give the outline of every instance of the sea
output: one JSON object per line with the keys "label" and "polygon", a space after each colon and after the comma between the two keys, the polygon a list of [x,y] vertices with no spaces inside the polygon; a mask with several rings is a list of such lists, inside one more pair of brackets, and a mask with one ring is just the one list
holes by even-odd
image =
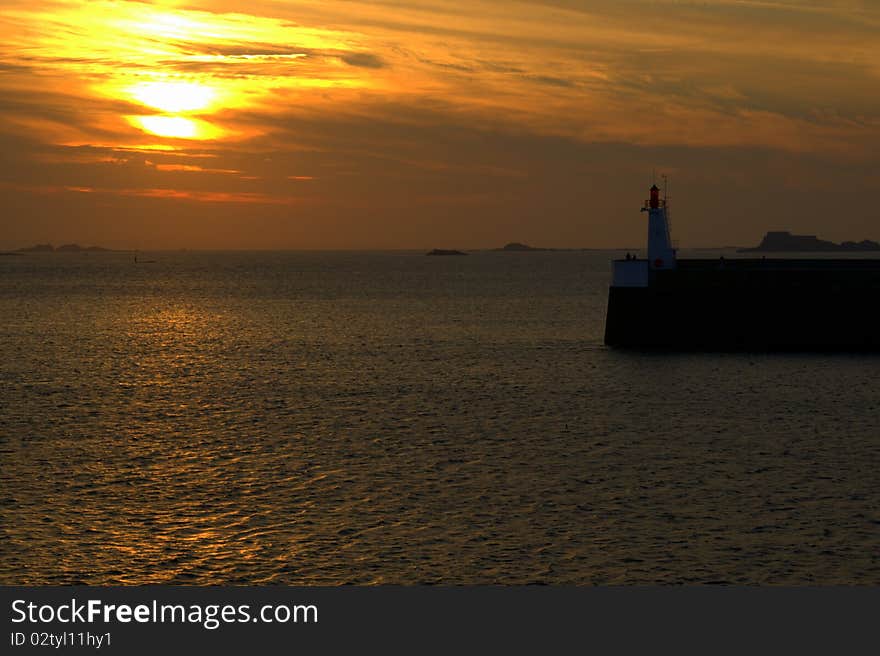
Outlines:
{"label": "sea", "polygon": [[777,585],[880,584],[880,356],[863,354],[663,353],[612,350],[602,345],[606,302],[612,251],[473,252],[463,257],[427,257],[421,252],[174,252],[132,253],[35,253],[0,258],[0,584],[577,584],[746,584]]}

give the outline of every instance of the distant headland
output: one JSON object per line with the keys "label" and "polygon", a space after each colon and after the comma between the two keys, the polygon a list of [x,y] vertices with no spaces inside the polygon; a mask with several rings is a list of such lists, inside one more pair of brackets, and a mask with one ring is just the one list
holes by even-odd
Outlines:
{"label": "distant headland", "polygon": [[756,247],[737,249],[740,253],[753,252],[831,252],[854,251],[880,251],[880,243],[869,240],[864,240],[860,242],[845,241],[839,244],[834,242],[819,239],[814,235],[794,235],[787,231],[766,232],[761,243]]}
{"label": "distant headland", "polygon": [[113,250],[97,246],[89,246],[85,247],[75,243],[70,244],[66,244],[56,247],[51,244],[40,244],[25,248],[18,249],[18,253],[60,253],[83,252],[111,252]]}

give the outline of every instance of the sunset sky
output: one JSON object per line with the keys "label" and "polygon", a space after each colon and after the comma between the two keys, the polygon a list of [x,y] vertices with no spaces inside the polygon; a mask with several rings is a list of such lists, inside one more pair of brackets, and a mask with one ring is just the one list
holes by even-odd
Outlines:
{"label": "sunset sky", "polygon": [[644,216],[638,212],[655,170],[670,175],[674,236],[684,247],[756,243],[767,229],[789,229],[837,240],[880,239],[880,3],[872,0],[556,0],[511,2],[503,0],[188,0],[161,2],[85,0],[0,0],[0,248],[73,241],[119,248],[478,248],[518,240],[541,246],[578,247],[641,246],[645,237]]}

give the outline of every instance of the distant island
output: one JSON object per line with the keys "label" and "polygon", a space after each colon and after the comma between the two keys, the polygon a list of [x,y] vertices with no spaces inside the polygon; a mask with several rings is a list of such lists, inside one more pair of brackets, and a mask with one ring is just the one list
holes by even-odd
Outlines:
{"label": "distant island", "polygon": [[511,252],[525,252],[548,251],[558,250],[556,249],[534,247],[520,242],[511,242],[500,248],[492,249],[496,251]]}
{"label": "distant island", "polygon": [[425,255],[432,256],[464,256],[468,254],[458,250],[446,249],[434,249],[429,252]]}
{"label": "distant island", "polygon": [[864,240],[859,242],[847,241],[839,243],[818,239],[815,235],[794,235],[787,231],[766,232],[761,243],[756,247],[738,249],[738,252],[830,252],[853,251],[880,251],[880,243],[869,240]]}
{"label": "distant island", "polygon": [[40,244],[25,248],[18,249],[18,253],[45,253],[52,252],[56,253],[71,252],[111,252],[111,249],[95,246],[91,246],[85,247],[74,243],[72,244],[66,244],[56,247],[50,244]]}

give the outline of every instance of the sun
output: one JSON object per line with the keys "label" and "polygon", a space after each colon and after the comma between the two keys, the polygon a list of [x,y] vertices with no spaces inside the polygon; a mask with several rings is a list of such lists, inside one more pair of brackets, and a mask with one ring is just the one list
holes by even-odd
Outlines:
{"label": "sun", "polygon": [[126,117],[131,124],[146,132],[157,136],[182,139],[199,140],[217,139],[224,132],[219,128],[203,120],[172,116],[153,115],[155,116],[132,116]]}
{"label": "sun", "polygon": [[203,84],[192,82],[142,82],[125,89],[131,97],[143,105],[165,112],[175,113],[204,111],[210,108],[217,98],[218,94],[214,88]]}
{"label": "sun", "polygon": [[192,81],[141,81],[124,89],[125,94],[142,105],[163,113],[152,115],[135,115],[125,117],[130,124],[150,134],[162,137],[195,140],[207,140],[219,138],[225,134],[224,130],[196,116],[210,114],[216,111],[216,105],[219,94],[218,90],[213,86]]}

